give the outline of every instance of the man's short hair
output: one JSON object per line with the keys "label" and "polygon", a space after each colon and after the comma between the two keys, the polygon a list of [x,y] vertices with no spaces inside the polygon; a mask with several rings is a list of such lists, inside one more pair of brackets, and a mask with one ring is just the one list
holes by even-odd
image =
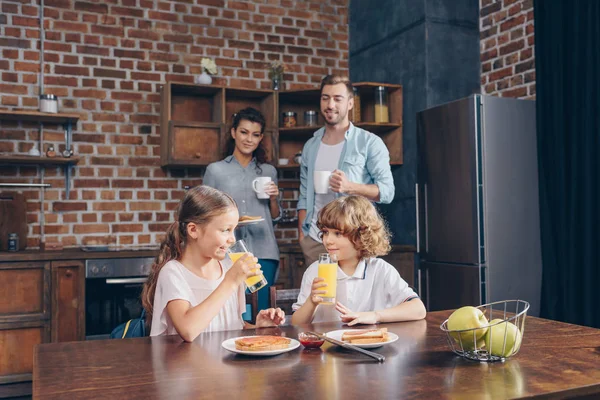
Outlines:
{"label": "man's short hair", "polygon": [[349,97],[353,97],[354,94],[352,82],[350,81],[348,77],[343,76],[339,75],[326,75],[322,80],[320,90],[323,91],[324,86],[329,85],[344,84],[347,89]]}

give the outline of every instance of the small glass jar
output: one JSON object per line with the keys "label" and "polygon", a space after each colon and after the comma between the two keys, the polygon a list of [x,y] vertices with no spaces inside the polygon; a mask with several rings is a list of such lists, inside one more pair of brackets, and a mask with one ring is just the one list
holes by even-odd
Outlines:
{"label": "small glass jar", "polygon": [[18,233],[10,233],[8,236],[8,251],[13,252],[14,252],[18,251],[19,247],[19,238],[17,234]]}
{"label": "small glass jar", "polygon": [[388,123],[389,121],[388,97],[387,88],[383,86],[377,86],[375,90],[375,123]]}
{"label": "small glass jar", "polygon": [[287,111],[289,112],[283,112],[282,114],[283,122],[283,126],[288,128],[297,126],[297,113],[292,111]]}
{"label": "small glass jar", "polygon": [[307,126],[316,126],[318,122],[317,121],[317,112],[313,110],[309,110],[304,112],[304,125]]}
{"label": "small glass jar", "polygon": [[357,123],[361,122],[361,107],[360,94],[357,88],[353,88],[354,94],[354,105],[351,113],[349,113],[350,119],[352,122]]}
{"label": "small glass jar", "polygon": [[39,96],[39,102],[40,112],[51,113],[58,113],[58,101],[57,96],[50,94],[43,94]]}

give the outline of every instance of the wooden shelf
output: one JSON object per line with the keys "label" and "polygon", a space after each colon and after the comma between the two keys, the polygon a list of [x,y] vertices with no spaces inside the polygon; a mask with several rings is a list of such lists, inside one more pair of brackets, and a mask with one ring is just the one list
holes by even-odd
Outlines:
{"label": "wooden shelf", "polygon": [[68,122],[77,122],[79,118],[79,114],[69,113],[59,113],[53,114],[34,111],[20,111],[0,110],[0,120],[24,121],[35,122],[47,122],[51,123],[64,124]]}
{"label": "wooden shelf", "polygon": [[283,170],[292,170],[299,169],[300,167],[300,165],[295,163],[291,163],[289,164],[283,165],[279,164],[275,167],[278,169]]}
{"label": "wooden shelf", "polygon": [[0,165],[69,165],[74,165],[78,163],[80,159],[79,157],[68,157],[70,158],[58,157],[33,156],[21,155],[0,155]]}
{"label": "wooden shelf", "polygon": [[[323,126],[298,126],[300,127],[284,128],[279,128],[280,136],[293,137],[297,137],[299,138],[304,137],[307,139],[313,136],[311,135]],[[393,123],[360,122],[354,125],[358,127],[366,130],[376,134],[381,134],[392,130],[398,128],[402,126],[401,124]]]}
{"label": "wooden shelf", "polygon": [[376,134],[382,134],[401,127],[403,124],[393,123],[385,123],[365,122],[355,123],[356,126]]}
{"label": "wooden shelf", "polygon": [[[185,167],[200,167],[222,159],[224,144],[231,138],[229,133],[233,114],[246,107],[253,107],[261,111],[266,120],[266,128],[263,143],[269,159],[275,161],[281,158],[292,160],[305,144],[323,124],[322,117],[319,112],[320,89],[318,87],[284,91],[276,91],[261,89],[233,88],[220,85],[197,85],[166,82],[161,90],[161,166],[169,168]],[[371,82],[361,82],[354,85],[358,90],[361,103],[361,122],[354,125],[380,136],[390,152],[390,164],[401,165],[403,161],[402,140],[402,85]],[[375,123],[375,91],[378,86],[386,86],[388,94],[389,123]],[[299,126],[291,128],[282,127],[282,114],[286,112],[295,112]],[[308,111],[316,111],[318,115],[317,125],[305,126],[304,114]],[[299,169],[295,163],[276,168],[293,171]]]}

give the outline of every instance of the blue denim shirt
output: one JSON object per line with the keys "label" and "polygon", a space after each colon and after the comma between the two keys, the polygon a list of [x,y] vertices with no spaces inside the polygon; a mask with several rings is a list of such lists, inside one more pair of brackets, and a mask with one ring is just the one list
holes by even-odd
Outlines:
{"label": "blue denim shirt", "polygon": [[265,221],[238,227],[235,233],[236,239],[243,239],[252,253],[259,259],[270,259],[279,261],[279,251],[274,232],[274,226],[281,218],[281,206],[278,218],[272,219],[270,211],[269,199],[258,199],[252,188],[252,181],[259,176],[269,177],[277,184],[277,171],[271,164],[260,164],[260,170],[258,169],[254,157],[246,169],[231,155],[220,161],[208,165],[203,178],[203,184],[220,190],[228,194],[236,201],[240,216],[246,215],[263,217]]}
{"label": "blue denim shirt", "polygon": [[[339,160],[338,169],[344,172],[350,181],[363,184],[375,184],[379,187],[380,198],[379,203],[388,204],[394,199],[395,188],[390,166],[389,152],[382,139],[372,133],[357,127],[351,123],[345,135],[345,143]],[[319,146],[325,132],[324,127],[315,132],[312,138],[307,141],[303,149],[300,170],[300,192],[297,210],[306,209],[306,217],[301,228],[306,236],[309,232],[313,216],[315,197],[313,177],[314,173],[314,167]]]}

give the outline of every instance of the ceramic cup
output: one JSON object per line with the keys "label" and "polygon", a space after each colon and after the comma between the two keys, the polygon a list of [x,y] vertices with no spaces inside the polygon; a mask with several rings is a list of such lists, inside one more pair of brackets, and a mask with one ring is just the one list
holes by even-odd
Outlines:
{"label": "ceramic cup", "polygon": [[327,194],[329,189],[329,181],[332,171],[314,171],[314,181],[315,193],[320,194]]}
{"label": "ceramic cup", "polygon": [[258,177],[252,181],[252,187],[256,194],[258,199],[267,199],[271,196],[265,193],[265,186],[269,184],[271,182],[271,178],[269,177]]}

